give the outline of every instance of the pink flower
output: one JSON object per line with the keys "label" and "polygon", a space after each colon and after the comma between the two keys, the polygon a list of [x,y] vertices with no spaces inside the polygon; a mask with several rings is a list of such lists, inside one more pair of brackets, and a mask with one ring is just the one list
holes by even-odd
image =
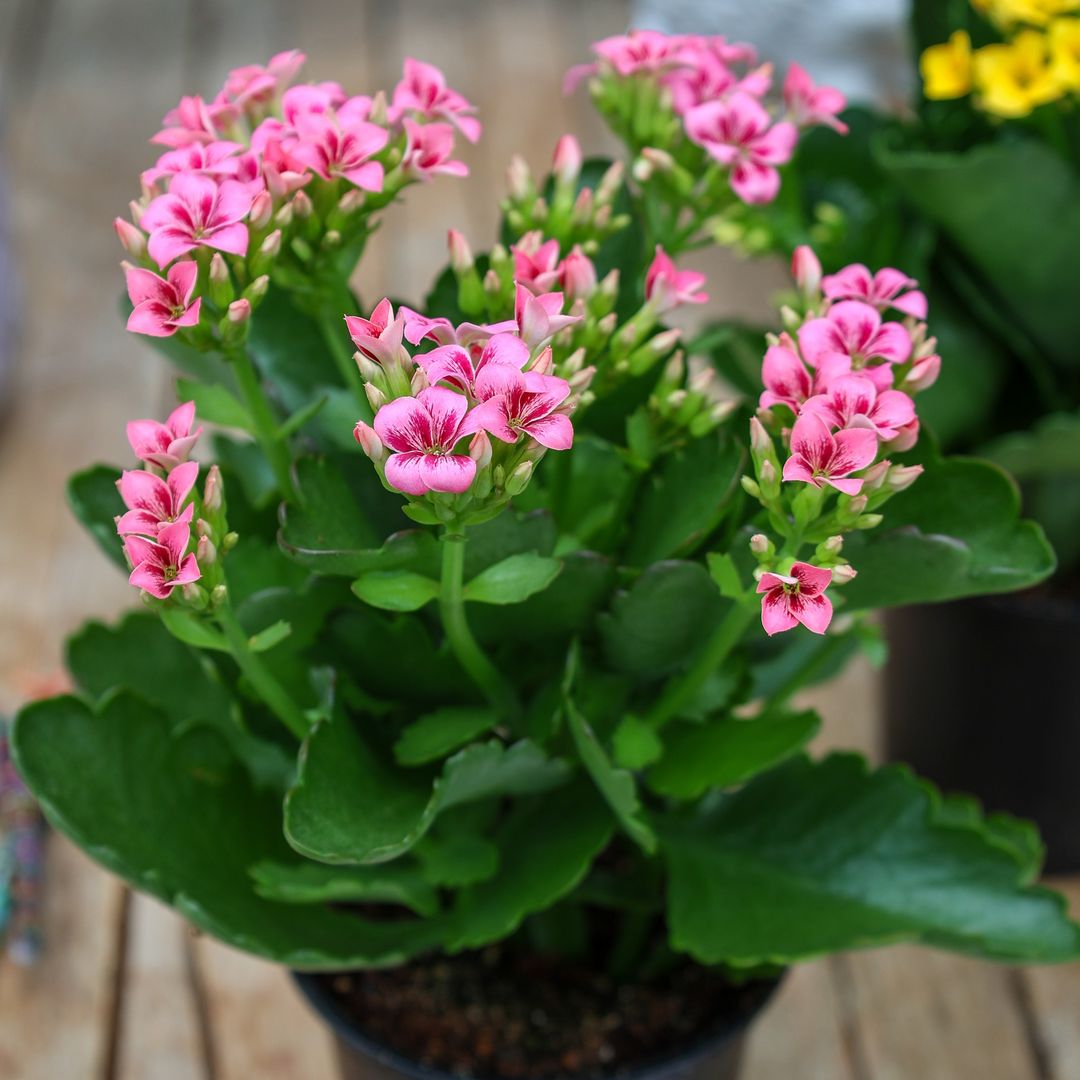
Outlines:
{"label": "pink flower", "polygon": [[514,334],[502,333],[489,338],[483,348],[475,365],[469,352],[458,345],[446,345],[416,356],[416,361],[424,370],[430,383],[449,382],[468,393],[473,393],[478,376],[491,364],[505,365],[518,372],[530,360],[530,351],[527,345]]}
{"label": "pink flower", "polygon": [[848,495],[856,495],[862,489],[863,481],[850,475],[869,466],[877,456],[878,440],[873,430],[866,428],[853,428],[840,431],[833,435],[820,414],[804,411],[798,416],[791,433],[791,455],[784,465],[782,473],[784,481],[801,481],[810,483],[819,488],[826,484]]}
{"label": "pink flower", "polygon": [[685,303],[705,303],[708,299],[708,295],[699,291],[707,281],[704,274],[690,270],[680,271],[660,245],[656,245],[654,258],[647,271],[645,282],[645,299],[651,303],[658,314],[664,314]]}
{"label": "pink flower", "polygon": [[385,298],[376,307],[369,318],[354,316],[345,316],[345,322],[349,333],[358,350],[370,359],[384,365],[392,362],[399,357],[403,350],[402,343],[405,321],[400,311],[396,318],[390,301]]}
{"label": "pink flower", "polygon": [[403,305],[399,309],[399,315],[404,319],[404,339],[415,346],[425,339],[430,339],[441,345],[461,345],[475,360],[479,357],[486,341],[495,334],[516,332],[518,326],[514,320],[507,320],[488,325],[482,325],[466,322],[454,326],[449,320],[443,317],[429,318]]}
{"label": "pink flower", "polygon": [[767,203],[775,199],[780,187],[780,177],[776,167],[790,160],[798,138],[797,128],[790,122],[771,123],[769,115],[759,102],[746,93],[737,92],[725,99],[706,103],[689,110],[683,119],[689,139],[701,145],[714,159],[731,168],[730,183],[737,196],[748,204]]}
{"label": "pink flower", "polygon": [[177,521],[190,522],[194,508],[192,504],[183,506],[197,478],[199,467],[197,462],[186,462],[173,468],[166,479],[146,470],[125,470],[117,483],[122,498],[129,511],[117,519],[116,525],[119,535],[138,534],[153,537],[158,536],[163,528]]}
{"label": "pink flower", "polygon": [[128,582],[159,599],[167,599],[174,588],[197,581],[201,576],[195,555],[186,553],[190,539],[190,525],[186,522],[176,522],[161,529],[156,542],[137,535],[126,536],[124,543],[125,552],[133,568]]}
{"label": "pink flower", "polygon": [[456,126],[469,142],[475,143],[481,135],[481,123],[474,117],[475,107],[460,94],[447,87],[444,74],[437,68],[412,58],[405,58],[403,78],[394,89],[389,114],[391,122],[397,123],[407,112],[417,113],[428,119],[444,119]]}
{"label": "pink flower", "polygon": [[915,360],[900,387],[905,390],[914,393],[924,391],[935,383],[940,373],[941,365],[941,357],[935,353]]}
{"label": "pink flower", "polygon": [[301,163],[325,180],[341,177],[363,190],[377,192],[382,191],[384,172],[382,164],[370,159],[385,147],[389,139],[389,133],[380,126],[361,120],[347,123],[339,112],[336,117],[326,114],[311,114],[300,118],[298,125],[299,140],[290,150],[292,159]]}
{"label": "pink flower", "polygon": [[386,481],[400,491],[417,497],[431,491],[461,493],[468,489],[475,476],[476,462],[467,454],[455,454],[453,449],[462,437],[475,432],[476,428],[463,423],[468,407],[465,397],[444,387],[430,387],[421,391],[416,398],[406,397],[397,398],[382,406],[374,418],[374,428],[383,445],[391,451],[385,463]]}
{"label": "pink flower", "polygon": [[531,349],[536,349],[551,339],[556,333],[580,320],[580,316],[562,314],[564,295],[559,292],[534,295],[524,285],[518,284],[516,288],[515,307],[515,317],[520,336]]}
{"label": "pink flower", "polygon": [[552,287],[558,283],[560,278],[559,243],[555,238],[542,243],[540,232],[531,232],[522,237],[518,244],[511,247],[514,264],[514,277],[517,282],[528,287],[533,293],[542,293],[550,291]]}
{"label": "pink flower", "polygon": [[772,75],[772,64],[765,64],[741,77],[728,66],[729,61],[723,59],[709,48],[703,46],[703,50],[692,65],[678,68],[663,76],[661,81],[671,94],[673,109],[679,115],[683,115],[697,105],[718,99],[734,91],[740,91],[757,98],[764,96],[771,89]]}
{"label": "pink flower", "polygon": [[844,93],[832,87],[816,85],[809,74],[798,63],[791,63],[783,87],[784,101],[795,124],[802,127],[823,124],[831,127],[842,135],[848,132],[848,126],[836,117],[846,108],[847,102]]}
{"label": "pink flower", "polygon": [[836,428],[863,427],[874,431],[878,438],[885,440],[894,439],[901,429],[915,420],[915,406],[911,398],[903,392],[892,389],[879,392],[872,380],[861,374],[842,375],[831,381],[826,392],[809,398],[803,405],[803,412],[816,412],[829,425]]}
{"label": "pink flower", "polygon": [[808,370],[798,355],[790,338],[786,333],[781,335],[780,342],[767,350],[762,364],[762,382],[766,388],[759,398],[759,408],[768,409],[780,404],[785,405],[798,415],[805,401],[815,395],[824,394],[834,379],[850,372],[850,361],[837,357],[828,360],[819,368]]}
{"label": "pink flower", "polygon": [[170,185],[169,192],[154,199],[141,217],[140,226],[149,232],[148,250],[155,262],[162,267],[199,246],[205,246],[236,255],[245,255],[248,247],[248,229],[242,222],[251,207],[253,196],[243,183],[227,179],[219,185],[209,177],[184,173],[175,176]]}
{"label": "pink flower", "polygon": [[592,46],[593,52],[612,67],[618,75],[625,77],[641,71],[659,72],[690,61],[693,57],[689,39],[679,36],[670,36],[657,30],[631,30],[628,34],[608,37],[597,42]]}
{"label": "pink flower", "polygon": [[181,173],[198,173],[216,178],[235,177],[241,162],[237,156],[244,150],[242,144],[224,140],[219,140],[209,143],[193,143],[162,153],[155,166],[141,173],[141,181],[147,187],[153,187],[159,180]]}
{"label": "pink flower", "polygon": [[136,420],[128,422],[126,430],[128,440],[136,456],[145,463],[169,470],[186,461],[202,430],[201,426],[192,433],[191,428],[195,418],[195,403],[191,401],[179,406],[171,413],[163,425],[155,420]]}
{"label": "pink flower", "polygon": [[882,311],[890,307],[919,319],[925,319],[927,314],[927,301],[925,295],[917,289],[918,282],[894,268],[884,268],[873,274],[863,264],[853,264],[823,279],[823,294],[830,300],[859,300]]}
{"label": "pink flower", "polygon": [[255,104],[264,104],[293,82],[306,60],[305,54],[294,49],[275,54],[265,66],[255,64],[232,69],[228,74],[222,93],[223,98],[246,109]]}
{"label": "pink flower", "polygon": [[196,284],[198,268],[193,260],[184,260],[176,263],[168,269],[166,279],[147,269],[125,266],[127,289],[133,308],[127,322],[127,331],[158,337],[172,336],[179,328],[197,325],[200,316],[201,298],[192,299]]}
{"label": "pink flower", "polygon": [[504,442],[515,443],[523,433],[548,449],[568,450],[573,442],[573,428],[568,416],[558,411],[570,394],[571,388],[565,380],[553,376],[519,371],[512,364],[490,364],[479,373],[476,380],[476,393],[481,402],[471,411],[468,422],[471,430],[484,430]]}
{"label": "pink flower", "polygon": [[920,429],[920,423],[917,417],[902,427],[893,439],[888,442],[887,447],[889,452],[903,453],[913,448],[918,440]]}
{"label": "pink flower", "polygon": [[579,298],[588,299],[597,288],[597,274],[594,263],[583,251],[580,245],[575,245],[563,259],[559,267],[559,278],[567,299],[572,302]]}
{"label": "pink flower", "polygon": [[234,106],[218,103],[208,104],[200,96],[184,96],[174,109],[170,110],[163,119],[163,129],[151,138],[150,142],[175,148],[194,142],[211,142],[218,138],[220,130],[236,119],[237,111]]}
{"label": "pink flower", "polygon": [[461,177],[468,175],[468,168],[463,162],[451,159],[454,145],[453,129],[450,125],[437,123],[422,125],[406,117],[403,122],[406,134],[406,145],[401,167],[408,174],[425,181],[437,173]]}
{"label": "pink flower", "polygon": [[325,114],[344,105],[348,98],[339,83],[328,81],[317,84],[308,84],[292,87],[283,94],[281,105],[282,114],[287,124],[295,126],[305,117]]}
{"label": "pink flower", "polygon": [[755,590],[762,595],[762,626],[769,636],[789,630],[801,623],[813,633],[824,634],[830,624],[833,612],[832,604],[825,593],[832,580],[831,570],[797,562],[792,566],[790,575],[764,573]]}
{"label": "pink flower", "polygon": [[[802,355],[811,366],[817,367],[831,358],[840,357],[849,359],[853,369],[864,369],[882,390],[892,383],[892,374],[888,365],[902,363],[908,359],[912,348],[911,336],[901,324],[893,322],[883,323],[877,309],[859,301],[843,301],[831,307],[825,317],[808,320],[799,328],[798,337]],[[869,366],[874,361],[886,361],[884,368]]]}

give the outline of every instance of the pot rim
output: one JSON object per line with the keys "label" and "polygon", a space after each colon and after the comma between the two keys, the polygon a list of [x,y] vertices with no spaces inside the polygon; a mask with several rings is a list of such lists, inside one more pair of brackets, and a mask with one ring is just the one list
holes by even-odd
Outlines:
{"label": "pot rim", "polygon": [[[346,1045],[372,1059],[379,1064],[397,1071],[411,1080],[463,1080],[460,1076],[416,1062],[375,1040],[360,1030],[341,1006],[341,1000],[329,987],[327,979],[331,972],[305,971],[291,971],[291,978],[308,1004]],[[759,980],[762,989],[752,1008],[728,1021],[720,1029],[697,1041],[688,1049],[630,1072],[612,1072],[603,1076],[606,1080],[675,1080],[683,1070],[696,1064],[746,1032],[757,1018],[769,1006],[787,973],[785,969],[775,980]],[[564,1075],[554,1075],[542,1080],[568,1080]]]}

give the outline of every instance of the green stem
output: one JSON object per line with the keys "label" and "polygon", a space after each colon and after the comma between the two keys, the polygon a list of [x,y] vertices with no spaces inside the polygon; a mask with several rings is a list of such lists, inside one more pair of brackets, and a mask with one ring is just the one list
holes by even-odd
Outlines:
{"label": "green stem", "polygon": [[266,705],[298,739],[303,740],[307,736],[310,726],[300,708],[260,659],[250,648],[249,639],[229,607],[224,606],[216,612],[217,621],[227,641],[232,655],[241,671]]}
{"label": "green stem", "polygon": [[753,621],[757,611],[756,606],[746,603],[738,603],[728,613],[709,638],[693,663],[682,676],[669,682],[660,697],[646,716],[646,721],[658,729],[681,712],[700,692],[709,675],[724,661]]}
{"label": "green stem", "polygon": [[251,358],[246,349],[239,347],[225,354],[232,365],[240,392],[254,425],[256,438],[272,470],[280,495],[287,500],[298,500],[291,473],[291,460],[288,447],[279,435],[279,427]]}
{"label": "green stem", "polygon": [[320,304],[317,316],[317,321],[325,343],[331,354],[346,386],[355,398],[360,410],[360,418],[369,423],[372,418],[371,409],[364,388],[364,383],[346,339],[343,317],[347,309],[331,299]]}
{"label": "green stem", "polygon": [[443,538],[441,585],[439,604],[443,627],[452,650],[462,666],[492,704],[500,712],[502,720],[513,720],[519,716],[521,710],[516,694],[476,641],[467,623],[464,596],[464,564],[466,541],[463,533],[452,533],[448,531]]}

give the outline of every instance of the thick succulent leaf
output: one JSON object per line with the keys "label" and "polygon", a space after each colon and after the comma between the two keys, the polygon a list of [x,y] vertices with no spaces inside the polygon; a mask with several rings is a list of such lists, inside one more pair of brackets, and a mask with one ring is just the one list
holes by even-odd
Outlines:
{"label": "thick succulent leaf", "polygon": [[689,553],[716,527],[728,509],[727,501],[737,485],[744,463],[744,451],[732,438],[715,434],[691,441],[683,448],[664,458],[644,479],[632,520],[626,557],[628,565],[643,566],[668,558]]}
{"label": "thick succulent leaf", "polygon": [[437,598],[440,592],[439,581],[408,570],[373,571],[360,577],[352,583],[352,590],[359,599],[379,609],[396,612],[410,612],[418,610]]}
{"label": "thick succulent leaf", "polygon": [[462,890],[450,918],[447,948],[453,951],[479,947],[510,935],[531,913],[544,910],[574,889],[585,876],[593,860],[610,841],[614,823],[610,811],[590,783],[585,779],[563,790],[555,800],[531,800],[515,806],[498,834],[499,872],[494,878]]}
{"label": "thick succulent leaf", "polygon": [[394,756],[400,764],[408,766],[422,765],[439,759],[469,743],[495,726],[499,720],[495,710],[482,706],[448,706],[424,715],[406,727],[394,745]]}
{"label": "thick succulent leaf", "polygon": [[499,858],[499,849],[493,842],[483,837],[448,830],[437,835],[430,833],[421,840],[414,850],[417,858],[422,866],[425,879],[435,886],[458,888],[490,879],[498,872]]}
{"label": "thick succulent leaf", "polygon": [[16,721],[13,743],[18,767],[52,824],[127,882],[169,903],[197,927],[238,948],[295,968],[343,968],[396,963],[441,941],[441,926],[434,920],[373,922],[328,908],[279,903],[262,898],[256,892],[246,868],[264,861],[296,861],[281,837],[279,798],[254,790],[218,735],[202,727],[174,735],[165,714],[137,698],[121,693],[95,711],[73,697],[62,697],[28,706]]}
{"label": "thick succulent leaf", "polygon": [[1038,524],[1020,519],[1020,497],[1014,483],[999,467],[975,459],[933,458],[925,462],[925,473],[908,489],[894,497],[885,507],[885,523],[871,532],[852,535],[845,543],[845,555],[858,572],[858,577],[844,588],[844,596],[854,608],[863,609],[903,604],[944,601],[974,595],[1014,591],[1040,582],[1054,570],[1055,558]]}
{"label": "thick succulent leaf", "polygon": [[933,789],[899,766],[872,771],[855,755],[835,755],[816,763],[802,757],[763,774],[735,794],[721,798],[691,817],[673,818],[660,832],[670,868],[669,921],[673,946],[704,963],[728,963],[739,966],[791,962],[839,950],[906,941],[924,942],[1003,960],[1063,961],[1080,957],[1080,928],[1068,920],[1062,899],[1047,891],[1026,886],[1027,867],[979,821],[943,820]]}
{"label": "thick succulent leaf", "polygon": [[698,798],[710,788],[724,788],[742,783],[800,750],[818,731],[821,721],[813,711],[792,714],[782,713],[749,719],[724,718],[699,725],[679,724],[665,730],[663,757],[648,773],[648,786],[658,794],[686,799]]}
{"label": "thick succulent leaf", "polygon": [[318,722],[303,745],[297,778],[285,801],[285,829],[288,840],[300,854],[327,863],[378,863],[393,859],[411,849],[431,827],[439,812],[458,804],[499,795],[525,795],[549,789],[567,781],[569,766],[549,758],[532,743],[520,742],[508,748],[498,741],[471,745],[447,760],[440,775],[431,769],[402,769],[388,751],[377,747],[344,716]]}
{"label": "thick succulent leaf", "polygon": [[77,473],[70,477],[67,486],[67,497],[70,508],[78,520],[87,530],[110,561],[126,572],[128,568],[123,551],[123,544],[116,532],[115,518],[123,514],[126,508],[116,486],[121,470],[112,466],[99,464]]}

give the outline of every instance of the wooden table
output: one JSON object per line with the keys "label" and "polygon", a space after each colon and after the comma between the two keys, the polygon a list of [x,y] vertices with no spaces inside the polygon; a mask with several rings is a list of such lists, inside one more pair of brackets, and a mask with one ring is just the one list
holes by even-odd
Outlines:
{"label": "wooden table", "polygon": [[[227,68],[296,44],[310,54],[310,73],[359,90],[392,85],[404,53],[432,60],[482,109],[486,137],[466,155],[474,176],[413,193],[392,237],[380,232],[359,276],[364,295],[416,295],[444,261],[445,228],[459,226],[481,248],[494,237],[494,202],[510,152],[520,150],[540,169],[562,130],[576,130],[588,147],[612,145],[581,98],[566,100],[552,94],[565,67],[584,58],[588,42],[626,26],[623,0],[501,0],[483,5],[466,0],[304,0],[4,0],[0,5],[0,143],[14,189],[13,210],[24,297],[23,334],[16,396],[0,440],[0,709],[9,709],[60,669],[62,638],[88,616],[110,618],[132,601],[128,590],[71,520],[60,493],[67,474],[94,460],[126,461],[125,419],[160,414],[170,396],[167,373],[139,341],[125,334],[116,313],[120,253],[110,228],[153,156],[143,140],[183,91],[212,92]],[[284,972],[192,933],[156,901],[130,894],[59,836],[49,847],[44,959],[30,971],[0,964],[0,1079],[20,1080],[333,1080],[335,1068],[328,1037],[295,995]],[[1080,1080],[1080,966],[1035,970],[1001,968],[910,947],[838,957],[796,970],[754,1035],[745,1075],[752,1080]],[[876,681],[858,666],[817,697],[827,719],[826,742],[867,747],[875,729]],[[719,311],[762,314],[770,287],[780,281],[775,266],[739,267],[715,256],[710,266]]]}

